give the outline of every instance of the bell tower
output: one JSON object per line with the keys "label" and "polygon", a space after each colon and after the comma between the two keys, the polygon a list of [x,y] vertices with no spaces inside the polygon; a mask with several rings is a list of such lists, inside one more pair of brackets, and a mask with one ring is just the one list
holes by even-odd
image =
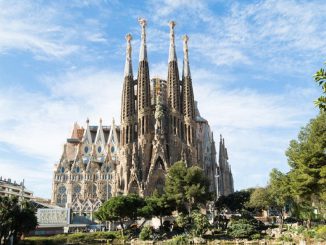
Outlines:
{"label": "bell tower", "polygon": [[182,103],[183,107],[184,123],[184,138],[188,148],[190,148],[191,156],[191,163],[197,163],[196,149],[195,151],[196,145],[196,131],[195,115],[194,96],[189,62],[188,51],[188,41],[189,39],[187,35],[183,35],[183,50],[184,54],[183,63],[182,82],[183,86],[182,93],[182,99],[183,99]]}
{"label": "bell tower", "polygon": [[[176,149],[182,147],[182,142],[184,137],[183,126],[182,108],[181,105],[182,101],[181,97],[182,95],[180,91],[181,86],[181,82],[179,79],[179,74],[175,44],[175,38],[174,29],[176,24],[173,20],[169,22],[170,32],[170,40],[169,53],[168,66],[167,89],[167,99],[168,103],[169,115],[169,145],[174,145]],[[173,163],[180,160],[180,151],[177,151],[170,148],[170,157],[169,162]]]}
{"label": "bell tower", "polygon": [[[145,180],[149,170],[150,166],[150,162],[153,134],[153,114],[151,106],[151,97],[150,84],[149,67],[147,54],[146,35],[146,30],[147,22],[144,18],[139,18],[139,23],[141,27],[141,43],[139,57],[139,61],[137,83],[137,103],[138,117],[137,115],[138,125],[137,129],[138,131],[138,145],[137,152],[138,150],[139,168],[138,166],[140,172],[139,177],[139,183],[141,183]],[[141,189],[144,187],[140,186],[139,188]]]}

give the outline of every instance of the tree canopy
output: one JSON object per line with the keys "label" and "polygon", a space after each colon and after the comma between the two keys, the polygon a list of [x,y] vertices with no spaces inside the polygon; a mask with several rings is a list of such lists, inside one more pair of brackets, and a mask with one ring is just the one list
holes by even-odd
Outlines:
{"label": "tree canopy", "polygon": [[194,205],[203,204],[210,198],[209,187],[209,182],[202,169],[196,166],[194,166],[187,168],[184,162],[180,161],[173,164],[170,168],[166,177],[165,187],[165,191],[168,198],[172,200],[175,200],[178,211],[183,211],[184,206],[187,206],[189,214]]}
{"label": "tree canopy", "polygon": [[326,113],[321,111],[319,115],[313,119],[304,127],[300,131],[297,139],[291,141],[286,154],[290,168],[289,172],[285,174],[276,169],[272,170],[267,188],[269,195],[269,206],[278,209],[282,219],[285,206],[291,207],[291,213],[301,219],[307,220],[308,227],[312,218],[317,217],[314,213],[315,209],[322,215],[326,212],[325,208],[326,204]]}
{"label": "tree canopy", "polygon": [[153,191],[155,192],[150,196],[145,198],[145,202],[146,204],[142,209],[142,213],[144,217],[157,216],[160,220],[160,224],[162,228],[162,220],[164,216],[171,215],[172,211],[174,211],[174,207],[175,207],[173,200],[169,200],[167,196],[164,194],[160,195],[157,191]]}
{"label": "tree canopy", "polygon": [[245,205],[249,208],[252,208],[258,210],[266,210],[270,207],[271,203],[271,200],[268,189],[267,187],[259,187],[254,189],[250,196],[249,202]]}
{"label": "tree canopy", "polygon": [[103,204],[95,214],[95,217],[102,221],[119,221],[121,227],[124,231],[124,220],[128,218],[133,220],[137,218],[141,213],[141,209],[145,204],[143,198],[133,194],[125,196],[119,196],[113,197]]}
{"label": "tree canopy", "polygon": [[322,67],[321,69],[317,71],[314,75],[315,82],[321,87],[323,91],[323,95],[322,95],[314,101],[315,105],[319,107],[320,110],[326,112],[326,73],[324,69]]}
{"label": "tree canopy", "polygon": [[0,197],[0,240],[6,242],[12,235],[15,241],[23,234],[27,233],[32,230],[34,230],[37,224],[37,219],[35,215],[35,210],[30,206],[28,202],[21,202],[20,204],[17,198]]}
{"label": "tree canopy", "polygon": [[289,174],[291,188],[297,200],[307,200],[316,204],[321,203],[325,204],[326,200],[326,113],[320,113],[316,118],[311,120],[307,126],[301,129],[297,140],[292,140],[286,153],[291,170]]}
{"label": "tree canopy", "polygon": [[215,207],[219,210],[227,209],[231,211],[232,212],[239,212],[243,209],[245,208],[247,202],[249,201],[250,197],[250,190],[240,190],[242,191],[237,191],[228,195],[229,196],[222,196],[218,198],[218,199],[215,203]]}

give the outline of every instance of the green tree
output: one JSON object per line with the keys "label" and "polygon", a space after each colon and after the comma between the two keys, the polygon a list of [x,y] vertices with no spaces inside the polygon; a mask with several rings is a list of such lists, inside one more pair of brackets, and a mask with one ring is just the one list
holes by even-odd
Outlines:
{"label": "green tree", "polygon": [[119,221],[123,234],[125,229],[124,225],[124,221],[127,219],[135,220],[139,216],[141,215],[141,210],[145,205],[144,199],[136,195],[132,194],[130,195],[113,197],[111,198],[101,206],[97,212],[95,212],[95,217],[101,221]]}
{"label": "green tree", "polygon": [[193,166],[189,168],[188,167],[187,172],[185,179],[186,185],[184,186],[185,196],[187,201],[189,212],[190,213],[192,209],[193,206],[197,204],[206,204],[206,202],[210,199],[211,195],[209,192],[209,181],[207,177],[205,175],[202,169],[197,166]]}
{"label": "green tree", "polygon": [[173,200],[169,200],[165,194],[160,194],[156,191],[154,191],[153,195],[150,196],[145,198],[145,202],[146,204],[142,209],[142,214],[144,218],[148,217],[155,216],[159,218],[160,220],[160,226],[162,229],[163,225],[163,217],[166,216],[171,215],[173,210],[174,210],[175,204],[174,206]]}
{"label": "green tree", "polygon": [[168,174],[166,175],[165,186],[165,191],[169,199],[175,200],[177,209],[182,209],[185,202],[185,195],[184,186],[186,185],[185,178],[185,177],[187,173],[187,169],[184,163],[180,161],[173,164],[168,171]]}
{"label": "green tree", "polygon": [[318,209],[320,213],[324,213],[326,204],[326,127],[326,112],[321,112],[315,119],[311,120],[307,126],[301,129],[297,140],[292,140],[286,153],[291,169],[289,173],[290,184],[295,200],[299,207],[312,206]]}
{"label": "green tree", "polygon": [[269,183],[267,189],[269,196],[267,203],[269,203],[269,206],[272,207],[277,210],[280,216],[280,220],[279,225],[280,231],[282,231],[282,229],[284,221],[285,207],[292,202],[291,184],[288,175],[284,174],[280,171],[276,169],[272,169],[270,176]]}
{"label": "green tree", "polygon": [[194,166],[187,168],[185,165],[185,163],[180,161],[173,164],[169,170],[166,178],[165,187],[165,191],[168,199],[175,201],[177,210],[179,211],[183,211],[185,206],[187,206],[189,215],[194,205],[205,204],[210,197],[209,190],[209,182],[202,169],[196,166]]}
{"label": "green tree", "polygon": [[220,196],[216,202],[215,203],[215,207],[220,211],[224,210],[222,209],[227,209],[231,211],[232,212],[239,212],[244,209],[246,208],[246,204],[250,199],[250,190],[240,190],[242,191],[237,191],[228,195],[229,196]]}
{"label": "green tree", "polygon": [[323,93],[325,95],[321,95],[318,99],[314,101],[315,105],[319,107],[320,110],[325,112],[326,110],[326,74],[325,70],[322,67],[321,69],[317,71],[314,75],[315,82],[319,84],[318,85],[322,87]]}
{"label": "green tree", "polygon": [[248,203],[245,205],[249,208],[253,208],[253,209],[261,211],[262,210],[268,210],[271,204],[271,200],[270,195],[267,188],[259,187],[257,189],[256,187],[250,195],[250,199]]}
{"label": "green tree", "polygon": [[17,198],[0,197],[0,241],[4,241],[4,245],[12,235],[15,242],[22,235],[29,232],[29,231],[34,230],[37,224],[37,219],[35,215],[35,210],[30,206],[28,202],[19,203]]}

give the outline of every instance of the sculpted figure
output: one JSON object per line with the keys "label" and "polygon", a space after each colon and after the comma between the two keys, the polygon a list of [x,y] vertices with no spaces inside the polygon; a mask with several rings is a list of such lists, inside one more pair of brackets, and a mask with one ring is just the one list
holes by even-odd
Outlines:
{"label": "sculpted figure", "polygon": [[157,97],[155,112],[155,133],[157,134],[161,134],[163,133],[162,126],[162,120],[164,115],[163,110],[163,108],[161,102],[161,97],[159,94]]}

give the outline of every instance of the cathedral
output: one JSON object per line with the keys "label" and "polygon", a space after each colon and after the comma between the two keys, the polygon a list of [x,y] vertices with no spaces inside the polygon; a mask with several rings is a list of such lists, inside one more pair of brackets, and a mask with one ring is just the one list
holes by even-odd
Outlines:
{"label": "cathedral", "polygon": [[210,191],[214,192],[216,196],[227,195],[234,191],[232,174],[228,159],[228,153],[221,135],[219,145],[218,160],[213,134],[207,121],[200,114],[194,96],[188,53],[188,35],[183,36],[183,67],[180,79],[176,51],[174,30],[176,22],[170,21],[170,42],[168,60],[167,80],[156,77],[151,79],[149,73],[149,63],[147,55],[146,36],[146,19],[138,19],[141,27],[141,39],[137,77],[133,76],[131,34],[126,34],[126,55],[121,103],[121,112],[120,125],[116,125],[114,119],[110,126],[103,125],[101,118],[98,125],[92,126],[87,118],[85,128],[75,123],[70,137],[65,144],[60,161],[54,166],[52,190],[52,203],[64,207],[70,207],[75,214],[91,216],[93,212],[104,202],[112,196],[136,193],[142,196],[152,195],[153,191],[163,192],[165,177],[170,166],[179,161],[183,161],[187,167],[195,165],[201,167],[210,181]]}

